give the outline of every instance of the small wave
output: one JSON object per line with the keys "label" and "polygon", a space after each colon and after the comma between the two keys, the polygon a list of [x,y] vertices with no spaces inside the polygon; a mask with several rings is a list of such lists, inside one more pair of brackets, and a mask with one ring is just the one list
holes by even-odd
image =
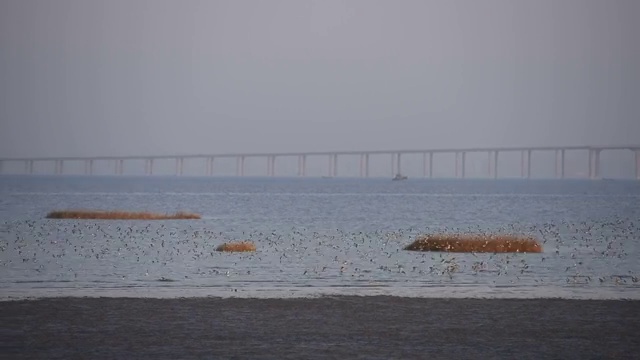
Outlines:
{"label": "small wave", "polygon": [[74,281],[70,280],[17,280],[15,281],[11,281],[8,283],[21,284],[33,284],[52,283],[70,283]]}

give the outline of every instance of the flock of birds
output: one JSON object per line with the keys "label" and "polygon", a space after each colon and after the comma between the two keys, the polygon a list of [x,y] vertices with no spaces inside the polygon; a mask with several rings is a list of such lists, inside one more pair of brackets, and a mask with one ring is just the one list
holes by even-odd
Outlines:
{"label": "flock of birds", "polygon": [[[212,230],[206,222],[174,221],[131,221],[43,220],[7,221],[0,223],[0,286],[5,287],[20,284],[55,282],[83,282],[88,287],[102,284],[146,284],[157,281],[172,281],[200,285],[223,286],[232,282],[248,285],[285,283],[309,286],[389,284],[396,282],[422,284],[441,283],[535,285],[556,284],[586,286],[639,286],[640,224],[630,219],[615,219],[607,222],[545,224],[520,228],[509,226],[495,231],[506,233],[526,233],[534,235],[543,243],[544,251],[540,254],[510,254],[411,252],[401,249],[416,236],[425,232],[482,232],[482,229],[408,229],[389,232],[345,232],[338,229],[317,231],[295,228],[264,231],[223,233]],[[222,253],[214,251],[216,246],[230,240],[250,240],[257,244],[258,251],[254,253]]]}

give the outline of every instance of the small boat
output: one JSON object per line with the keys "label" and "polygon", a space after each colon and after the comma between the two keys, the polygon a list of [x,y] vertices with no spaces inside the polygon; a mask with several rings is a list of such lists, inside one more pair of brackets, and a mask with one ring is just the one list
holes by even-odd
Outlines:
{"label": "small boat", "polygon": [[403,180],[407,180],[409,178],[406,176],[404,176],[398,173],[392,180],[395,181]]}

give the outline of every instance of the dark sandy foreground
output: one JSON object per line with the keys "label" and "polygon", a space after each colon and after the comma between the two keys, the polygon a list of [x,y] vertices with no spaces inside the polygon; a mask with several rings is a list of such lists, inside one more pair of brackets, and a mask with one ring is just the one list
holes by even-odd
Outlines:
{"label": "dark sandy foreground", "polygon": [[214,298],[182,299],[72,298],[6,302],[0,302],[0,356],[8,359],[31,358],[146,359],[229,358],[410,358],[477,359],[498,358],[563,359],[640,358],[640,301],[425,299],[390,297],[330,297],[315,299],[222,299]]}

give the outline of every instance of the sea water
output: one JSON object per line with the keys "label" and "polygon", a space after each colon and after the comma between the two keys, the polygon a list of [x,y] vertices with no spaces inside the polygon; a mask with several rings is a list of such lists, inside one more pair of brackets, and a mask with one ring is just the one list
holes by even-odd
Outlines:
{"label": "sea water", "polygon": [[[640,298],[640,182],[621,180],[472,180],[410,179],[405,181],[351,178],[249,178],[69,176],[1,176],[0,181],[0,298],[5,299],[58,296],[178,297],[201,296],[266,297],[305,297],[331,294],[415,296],[420,297],[503,297],[618,298]],[[473,233],[486,232],[535,236],[543,245],[543,253],[525,254],[504,254],[413,252],[402,249],[419,235],[431,233]],[[191,211],[202,215],[201,220],[57,220],[44,218],[49,211],[64,209],[89,209],[162,212]],[[257,245],[256,253],[222,253],[214,250],[222,242],[248,239]]]}

